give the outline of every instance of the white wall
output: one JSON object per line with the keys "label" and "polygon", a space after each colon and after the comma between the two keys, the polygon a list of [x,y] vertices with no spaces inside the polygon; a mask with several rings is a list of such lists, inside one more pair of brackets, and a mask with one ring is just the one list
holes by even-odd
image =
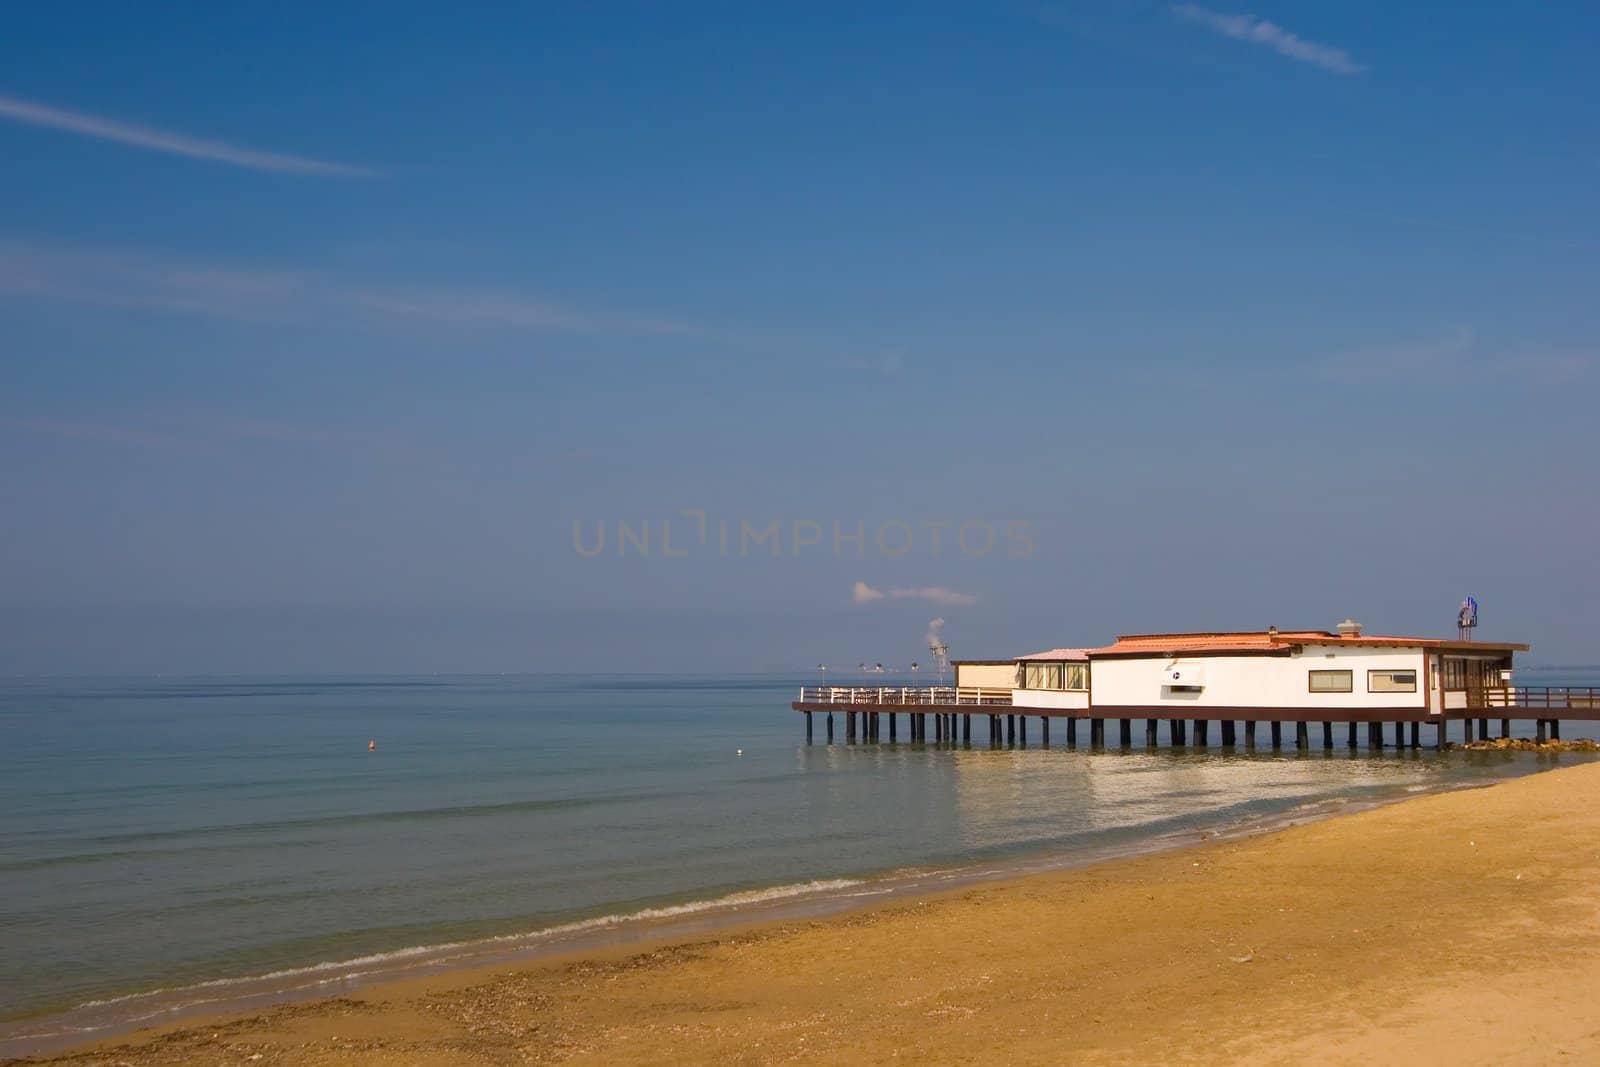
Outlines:
{"label": "white wall", "polygon": [[1012,702],[1014,707],[1023,708],[1062,709],[1086,709],[1089,704],[1089,693],[1085,691],[1036,690],[1019,688],[1012,691]]}
{"label": "white wall", "polygon": [[[1094,659],[1092,669],[1092,691],[1094,708],[1124,706],[1172,708],[1176,714],[1189,707],[1322,708],[1423,707],[1427,678],[1423,650],[1415,648],[1338,647],[1334,645],[1307,645],[1301,653],[1288,656],[1254,655],[1178,657],[1179,665],[1194,665],[1204,670],[1204,687],[1197,693],[1175,692],[1164,686],[1164,669],[1174,661],[1166,657]],[[1367,671],[1374,669],[1408,669],[1417,671],[1418,689],[1413,693],[1367,692]],[[1315,669],[1351,670],[1352,693],[1309,693],[1307,671]]]}

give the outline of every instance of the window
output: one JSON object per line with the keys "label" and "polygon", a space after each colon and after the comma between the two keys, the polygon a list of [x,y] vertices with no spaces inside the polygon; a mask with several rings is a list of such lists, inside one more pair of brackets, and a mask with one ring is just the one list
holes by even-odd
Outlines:
{"label": "window", "polygon": [[1443,662],[1443,690],[1463,690],[1467,689],[1466,674],[1466,660],[1458,657],[1444,657]]}
{"label": "window", "polygon": [[1413,693],[1417,691],[1417,678],[1415,670],[1368,670],[1367,692],[1380,693]]}
{"label": "window", "polygon": [[1026,662],[1021,665],[1021,687],[1026,689],[1043,690],[1088,690],[1088,663]]}
{"label": "window", "polygon": [[1312,670],[1308,672],[1308,691],[1314,693],[1349,693],[1353,691],[1353,676],[1351,670],[1333,670]]}
{"label": "window", "polygon": [[1055,663],[1030,662],[1025,664],[1024,689],[1061,689],[1063,682],[1063,664]]}

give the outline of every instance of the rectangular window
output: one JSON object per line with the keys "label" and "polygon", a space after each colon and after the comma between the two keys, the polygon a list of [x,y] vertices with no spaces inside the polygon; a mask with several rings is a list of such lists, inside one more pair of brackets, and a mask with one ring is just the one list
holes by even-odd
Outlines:
{"label": "rectangular window", "polygon": [[1308,691],[1314,693],[1349,693],[1353,691],[1353,675],[1351,670],[1309,670],[1308,675]]}
{"label": "rectangular window", "polygon": [[1029,662],[1025,666],[1024,689],[1059,690],[1063,687],[1063,663],[1051,663]]}
{"label": "rectangular window", "polygon": [[1368,692],[1379,693],[1413,693],[1417,691],[1417,678],[1415,670],[1368,670]]}
{"label": "rectangular window", "polygon": [[1466,660],[1458,657],[1444,657],[1443,662],[1443,689],[1453,691],[1465,690],[1467,686],[1466,677]]}
{"label": "rectangular window", "polygon": [[1088,663],[1070,663],[1065,665],[1065,688],[1069,690],[1085,690],[1089,689],[1088,676]]}

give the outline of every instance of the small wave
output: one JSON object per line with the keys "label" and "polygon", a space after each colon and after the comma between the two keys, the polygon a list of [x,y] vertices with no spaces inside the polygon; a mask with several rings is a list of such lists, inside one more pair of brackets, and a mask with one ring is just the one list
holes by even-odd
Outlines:
{"label": "small wave", "polygon": [[534,798],[523,800],[435,807],[321,815],[243,823],[213,824],[175,829],[142,831],[88,836],[78,840],[89,843],[111,845],[223,835],[259,835],[283,830],[341,828],[366,824],[484,817],[545,811],[561,811],[670,798],[680,794],[664,791],[634,791],[554,798]]}
{"label": "small wave", "polygon": [[219,978],[177,987],[166,987],[83,1002],[75,1010],[102,1008],[162,996],[170,996],[260,982],[272,982],[320,974],[369,969],[412,959],[427,958],[464,949],[538,941],[592,930],[721,910],[731,910],[791,898],[853,888],[865,884],[863,879],[824,879],[732,893],[721,897],[605,915],[522,932],[498,935],[477,940],[434,943],[240,977]]}

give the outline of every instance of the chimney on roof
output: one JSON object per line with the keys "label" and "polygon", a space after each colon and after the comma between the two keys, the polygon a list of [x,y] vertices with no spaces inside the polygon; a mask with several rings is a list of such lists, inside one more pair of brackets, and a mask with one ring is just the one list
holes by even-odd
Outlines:
{"label": "chimney on roof", "polygon": [[1272,624],[1267,631],[1267,637],[1270,642],[1275,642],[1278,637],[1278,630],[1276,626]]}
{"label": "chimney on roof", "polygon": [[1337,629],[1342,638],[1360,638],[1362,631],[1362,625],[1352,619],[1349,618],[1338,624]]}

